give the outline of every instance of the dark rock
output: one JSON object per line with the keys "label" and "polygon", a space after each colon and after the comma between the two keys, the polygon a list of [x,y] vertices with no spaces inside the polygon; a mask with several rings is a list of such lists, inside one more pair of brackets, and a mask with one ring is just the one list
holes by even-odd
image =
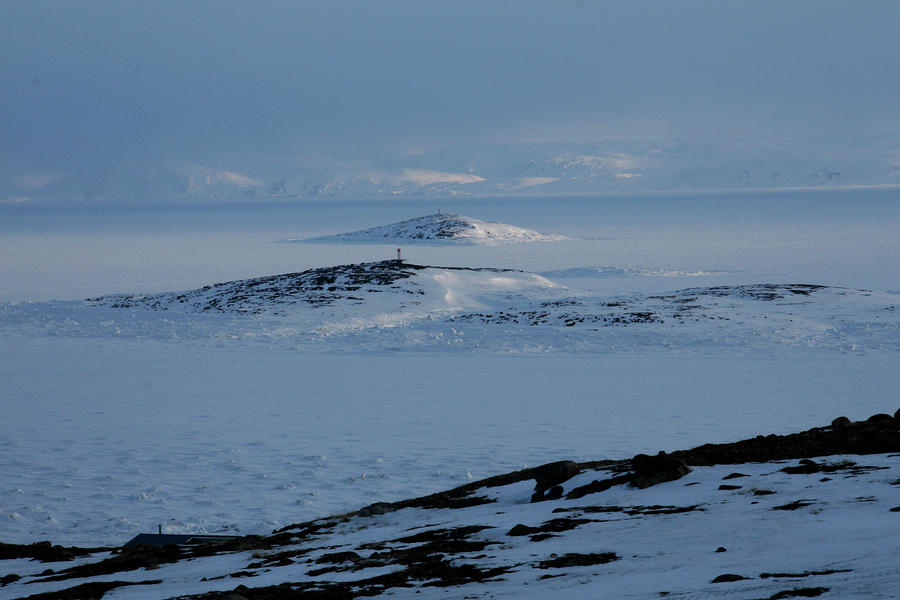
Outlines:
{"label": "dark rock", "polygon": [[[436,544],[440,545],[449,542],[465,540],[469,536],[487,529],[492,529],[492,526],[476,525],[467,525],[453,528],[439,529],[432,529],[393,540],[392,541],[396,543],[410,544],[421,543]],[[472,543],[482,547],[496,543],[496,542],[477,541]]]}
{"label": "dark rock", "polygon": [[18,574],[11,573],[0,578],[0,585],[5,586],[10,583],[12,583],[21,579],[21,576],[17,575]]}
{"label": "dark rock", "polygon": [[588,566],[600,564],[604,564],[618,560],[620,558],[614,553],[608,552],[606,553],[596,553],[586,554],[572,553],[542,561],[538,563],[537,568],[545,569],[552,568],[562,568],[574,566]]}
{"label": "dark rock", "polygon": [[652,506],[635,506],[626,508],[617,506],[591,506],[569,507],[559,507],[553,510],[554,513],[570,512],[589,513],[609,513],[622,512],[631,516],[642,515],[660,515],[677,514],[699,510],[703,510],[702,505],[674,506],[650,505]]}
{"label": "dark rock", "polygon": [[83,578],[135,570],[142,568],[147,569],[154,569],[163,564],[176,562],[184,556],[179,546],[158,546],[136,545],[120,548],[117,553],[110,557],[95,563],[88,563],[68,568],[60,571],[56,574],[38,581],[44,582]]}
{"label": "dark rock", "polygon": [[508,536],[521,536],[528,535],[537,531],[537,529],[532,527],[526,526],[523,524],[515,524],[507,533]]}
{"label": "dark rock", "polygon": [[807,459],[800,460],[799,466],[788,467],[781,469],[781,472],[792,474],[811,474],[820,472],[823,467],[814,461]]}
{"label": "dark rock", "polygon": [[246,571],[240,571],[229,574],[229,577],[233,578],[237,578],[254,577],[258,576],[258,573],[251,571],[244,570]]}
{"label": "dark rock", "polygon": [[722,491],[726,491],[742,489],[742,486],[734,485],[723,484],[718,487],[718,490]]}
{"label": "dark rock", "polygon": [[721,546],[717,548],[715,552],[718,553],[726,552],[727,550],[725,547],[721,547]]}
{"label": "dark rock", "polygon": [[773,510],[796,510],[814,504],[814,501],[804,500],[798,500],[784,505],[773,507]]}
{"label": "dark rock", "polygon": [[706,466],[721,464],[736,464],[848,454],[858,455],[900,452],[900,419],[886,420],[855,422],[840,428],[824,427],[786,435],[771,435],[722,444],[707,444],[688,450],[673,452],[672,456],[682,459],[687,465]]}
{"label": "dark rock", "polygon": [[633,470],[630,485],[637,488],[642,489],[665,482],[679,479],[691,471],[686,464],[679,458],[661,452],[659,455],[651,457],[640,453],[631,460]]}
{"label": "dark rock", "polygon": [[769,597],[768,600],[782,600],[786,598],[801,597],[816,597],[828,591],[831,588],[818,587],[813,588],[797,588],[790,590],[781,591]]}
{"label": "dark rock", "polygon": [[899,420],[900,420],[900,409],[898,409],[894,414],[894,419]]}
{"label": "dark rock", "polygon": [[589,494],[605,491],[616,485],[628,483],[632,477],[630,474],[626,474],[603,480],[595,480],[588,484],[573,489],[566,495],[566,499],[578,499]]}
{"label": "dark rock", "polygon": [[537,527],[531,527],[520,524],[516,525],[506,534],[510,536],[520,536],[544,533],[557,533],[573,529],[581,525],[592,521],[589,519],[565,518],[556,518],[545,522]]}
{"label": "dark rock", "polygon": [[890,509],[890,512],[900,512],[900,506],[898,506]]}
{"label": "dark rock", "polygon": [[138,585],[155,585],[161,583],[161,580],[147,580],[138,582],[128,581],[102,581],[86,583],[69,588],[64,589],[53,592],[48,592],[27,596],[33,600],[99,600],[109,591],[118,587]]}
{"label": "dark rock", "polygon": [[876,423],[889,421],[893,420],[893,416],[883,413],[878,413],[880,414],[875,414],[869,417],[865,422],[872,423]]}
{"label": "dark rock", "polygon": [[342,552],[339,552],[324,554],[316,560],[316,564],[336,564],[344,562],[357,562],[363,559],[361,556],[355,552],[351,551],[346,551]]}
{"label": "dark rock", "polygon": [[56,562],[69,561],[80,556],[85,556],[97,552],[108,550],[108,548],[89,548],[65,547],[58,545],[53,545],[48,541],[40,541],[28,545],[0,543],[0,560],[19,558],[29,558],[44,562]]}
{"label": "dark rock", "polygon": [[536,483],[535,491],[541,493],[563,483],[579,473],[580,471],[578,464],[573,461],[566,460],[549,463],[536,467],[531,470],[532,476]]}
{"label": "dark rock", "polygon": [[377,502],[360,509],[357,513],[359,516],[368,517],[376,516],[386,514],[398,509],[393,507],[391,503],[383,502]]}
{"label": "dark rock", "polygon": [[800,573],[761,573],[759,577],[764,579],[768,578],[788,578],[793,579],[814,576],[829,575],[839,573],[852,572],[852,569],[827,569],[829,570],[815,571],[807,571]]}
{"label": "dark rock", "polygon": [[754,496],[764,496],[769,495],[776,494],[776,492],[771,490],[759,489],[761,490],[755,490],[753,493]]}
{"label": "dark rock", "polygon": [[750,579],[741,575],[733,574],[723,574],[714,578],[710,583],[716,583],[731,582]]}
{"label": "dark rock", "polygon": [[851,425],[850,419],[844,416],[842,416],[833,420],[831,424],[832,428],[836,429],[845,427]]}
{"label": "dark rock", "polygon": [[748,475],[741,473],[737,472],[727,475],[721,479],[725,480],[729,480],[732,479],[748,477]]}

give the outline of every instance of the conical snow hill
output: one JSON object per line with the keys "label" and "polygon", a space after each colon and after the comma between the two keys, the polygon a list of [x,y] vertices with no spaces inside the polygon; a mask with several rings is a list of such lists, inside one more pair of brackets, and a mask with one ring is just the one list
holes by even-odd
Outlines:
{"label": "conical snow hill", "polygon": [[410,244],[428,244],[493,245],[541,241],[555,241],[567,239],[562,236],[544,234],[528,229],[507,224],[485,221],[461,215],[437,213],[411,219],[388,225],[380,226],[358,231],[308,239],[291,241],[368,243],[375,242],[392,242]]}

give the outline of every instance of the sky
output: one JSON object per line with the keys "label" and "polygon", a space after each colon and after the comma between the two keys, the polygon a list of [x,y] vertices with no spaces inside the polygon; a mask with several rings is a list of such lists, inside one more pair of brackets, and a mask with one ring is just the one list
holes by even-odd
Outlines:
{"label": "sky", "polygon": [[570,0],[454,1],[157,1],[153,2],[0,0],[0,159],[4,171],[102,169],[118,164],[184,160],[206,163],[223,154],[321,152],[340,157],[362,153],[426,151],[457,144],[624,139],[767,137],[816,137],[830,139],[900,132],[900,35],[900,4],[894,0],[857,2],[823,0],[767,1]]}

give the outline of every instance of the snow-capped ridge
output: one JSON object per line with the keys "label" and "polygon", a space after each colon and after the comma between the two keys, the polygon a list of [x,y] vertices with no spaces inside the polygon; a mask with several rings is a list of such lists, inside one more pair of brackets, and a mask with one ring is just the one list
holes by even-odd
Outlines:
{"label": "snow-capped ridge", "polygon": [[393,242],[411,244],[418,243],[472,245],[493,245],[528,242],[560,241],[567,238],[557,235],[543,234],[533,230],[502,223],[485,221],[461,215],[445,213],[435,213],[387,225],[379,226],[357,231],[313,238],[287,241],[298,242]]}

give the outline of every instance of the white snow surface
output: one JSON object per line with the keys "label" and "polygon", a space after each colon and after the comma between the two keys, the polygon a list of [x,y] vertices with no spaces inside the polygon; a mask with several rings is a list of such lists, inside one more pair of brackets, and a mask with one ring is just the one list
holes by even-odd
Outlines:
{"label": "white snow surface", "polygon": [[[448,587],[430,587],[427,576],[410,582],[410,587],[389,587],[385,595],[402,598],[465,598],[469,597],[520,598],[585,598],[724,597],[748,600],[799,590],[829,598],[895,598],[900,576],[896,555],[900,548],[895,523],[900,464],[895,455],[835,456],[816,460],[834,472],[792,475],[781,470],[797,461],[696,467],[683,478],[640,490],[624,484],[580,498],[530,503],[533,480],[476,489],[469,494],[495,501],[466,508],[408,508],[379,515],[317,520],[320,530],[304,536],[298,526],[296,542],[266,550],[227,553],[114,574],[54,581],[39,575],[46,567],[59,571],[72,564],[7,561],[24,578],[0,591],[2,598],[64,589],[88,581],[132,581],[144,584],[116,588],[104,598],[162,598],[247,587],[275,586],[287,581],[300,583],[358,581],[401,570],[403,566],[365,566],[366,558],[379,565],[385,555],[454,534],[473,545],[450,556],[453,565],[475,564],[481,570],[499,569],[489,580]],[[563,484],[563,493],[611,475],[607,469],[588,469]],[[573,555],[607,555],[595,564],[554,567],[554,560]],[[563,524],[544,537],[516,534],[514,526],[540,528],[553,522]],[[339,552],[356,554],[355,563],[337,557]],[[725,574],[741,577],[733,581],[713,582]]]}
{"label": "white snow surface", "polygon": [[410,244],[437,243],[495,245],[539,241],[545,242],[566,240],[563,236],[544,234],[528,229],[502,223],[490,222],[456,214],[436,213],[402,221],[388,225],[374,227],[358,231],[314,238],[307,240],[287,240],[285,241],[330,242],[391,242]]}

